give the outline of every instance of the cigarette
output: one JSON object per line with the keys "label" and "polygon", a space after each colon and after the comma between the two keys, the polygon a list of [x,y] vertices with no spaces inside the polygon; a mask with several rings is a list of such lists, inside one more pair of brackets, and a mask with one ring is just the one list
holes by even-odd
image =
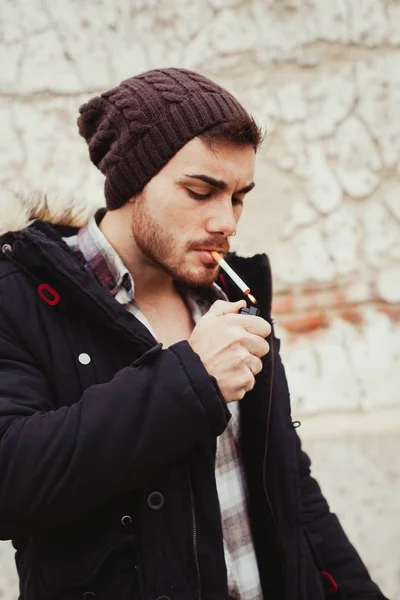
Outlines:
{"label": "cigarette", "polygon": [[211,254],[216,261],[219,265],[230,277],[253,304],[256,304],[257,302],[255,298],[251,293],[250,289],[248,286],[236,273],[220,255],[217,251],[212,251]]}

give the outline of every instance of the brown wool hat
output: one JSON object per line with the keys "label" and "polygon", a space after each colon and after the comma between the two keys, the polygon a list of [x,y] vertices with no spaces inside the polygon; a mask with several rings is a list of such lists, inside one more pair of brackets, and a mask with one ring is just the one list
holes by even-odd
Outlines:
{"label": "brown wool hat", "polygon": [[152,177],[190,140],[212,126],[225,122],[239,115],[247,115],[246,111],[231,94],[210,80],[197,73],[182,69],[168,68],[148,71],[124,81],[118,86],[92,99],[81,107],[78,122],[80,135],[87,141],[91,160],[105,176],[105,196],[108,209],[117,209],[142,190]]}

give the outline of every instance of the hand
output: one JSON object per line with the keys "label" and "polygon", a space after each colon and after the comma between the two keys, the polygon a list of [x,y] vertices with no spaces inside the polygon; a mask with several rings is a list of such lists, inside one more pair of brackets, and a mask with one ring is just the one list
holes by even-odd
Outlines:
{"label": "hand", "polygon": [[208,373],[215,378],[226,403],[242,399],[246,392],[250,391],[255,385],[255,376],[261,371],[263,366],[261,358],[269,352],[269,345],[265,339],[271,332],[271,327],[267,321],[258,316],[238,314],[239,310],[247,306],[245,300],[232,303],[220,300],[214,303],[206,314],[199,320],[188,341],[193,350],[199,355]]}

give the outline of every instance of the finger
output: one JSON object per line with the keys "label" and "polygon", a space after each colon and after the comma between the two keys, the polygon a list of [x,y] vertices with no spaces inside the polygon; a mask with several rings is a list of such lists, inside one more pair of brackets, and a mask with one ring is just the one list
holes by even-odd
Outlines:
{"label": "finger", "polygon": [[256,384],[255,378],[250,369],[249,370],[249,374],[248,383],[246,386],[246,392],[251,391],[255,386],[255,382]]}
{"label": "finger", "polygon": [[214,302],[208,311],[205,316],[220,316],[228,314],[238,313],[241,308],[246,308],[247,304],[245,300],[240,300],[236,302],[229,302],[221,300],[216,300],[218,301]]}
{"label": "finger", "polygon": [[228,317],[236,325],[242,327],[249,333],[265,338],[269,336],[271,332],[271,325],[264,318],[252,315],[236,315],[232,314]]}
{"label": "finger", "polygon": [[[232,393],[235,399],[242,399],[246,392],[252,390],[255,384],[255,378],[250,368],[250,364],[247,359],[247,361],[242,363],[241,367],[238,371],[236,375],[231,378],[231,385]],[[258,369],[258,364],[257,366],[253,365],[253,368]]]}
{"label": "finger", "polygon": [[266,355],[270,351],[270,347],[267,341],[263,337],[256,335],[252,334],[248,334],[242,339],[241,343],[245,346],[249,353],[255,357],[260,358]]}
{"label": "finger", "polygon": [[245,395],[245,394],[253,389],[255,385],[255,378],[252,374],[249,368],[248,371],[248,376],[247,376],[245,381],[240,384],[233,393],[233,396],[235,400],[242,400]]}
{"label": "finger", "polygon": [[258,358],[254,356],[252,357],[251,358],[251,362],[249,366],[251,372],[253,376],[254,377],[259,374],[262,370],[263,369],[263,365],[262,361]]}

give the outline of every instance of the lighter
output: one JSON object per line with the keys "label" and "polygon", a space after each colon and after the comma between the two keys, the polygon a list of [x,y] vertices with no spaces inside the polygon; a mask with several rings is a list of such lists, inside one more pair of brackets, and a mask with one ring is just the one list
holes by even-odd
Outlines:
{"label": "lighter", "polygon": [[259,310],[257,307],[253,306],[251,306],[241,309],[239,314],[244,314],[258,316],[259,314]]}

